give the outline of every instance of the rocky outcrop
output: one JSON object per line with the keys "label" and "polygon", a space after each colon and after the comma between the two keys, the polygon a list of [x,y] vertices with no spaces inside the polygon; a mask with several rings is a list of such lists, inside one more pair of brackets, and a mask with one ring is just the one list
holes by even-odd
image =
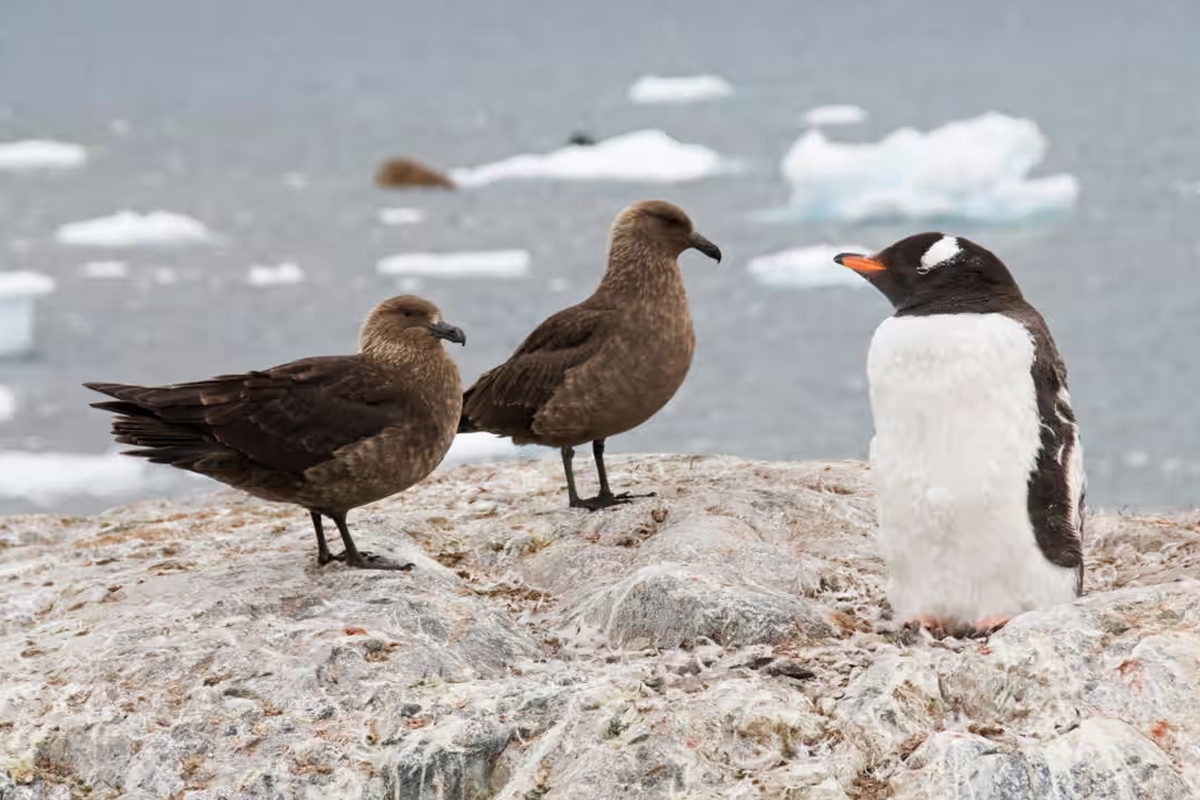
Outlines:
{"label": "rocky outcrop", "polygon": [[455,188],[452,180],[444,174],[413,158],[404,157],[391,159],[382,163],[375,175],[377,185],[384,188],[438,188],[451,189]]}
{"label": "rocky outcrop", "polygon": [[1200,780],[1200,515],[1100,516],[1091,522],[1085,599],[1018,618],[987,641],[931,640],[891,620],[871,539],[874,526],[867,469],[855,462],[763,463],[727,458],[613,457],[613,480],[660,495],[594,515],[564,507],[557,459],[447,469],[399,497],[361,509],[353,520],[360,547],[417,563],[409,574],[316,568],[306,515],[227,492],[189,501],[140,503],[88,518],[13,516],[0,522],[0,798],[402,798],[406,800],[505,800],[785,798],[791,800],[994,798],[1191,798]]}

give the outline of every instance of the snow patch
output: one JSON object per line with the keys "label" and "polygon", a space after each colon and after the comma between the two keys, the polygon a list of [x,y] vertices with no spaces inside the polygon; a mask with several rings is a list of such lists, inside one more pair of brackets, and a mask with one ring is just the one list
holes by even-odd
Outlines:
{"label": "snow patch", "polygon": [[86,151],[81,145],[48,140],[26,140],[0,144],[0,171],[19,172],[47,169],[62,169],[79,167],[86,163],[87,157]]}
{"label": "snow patch", "polygon": [[247,282],[253,286],[293,285],[304,281],[304,274],[301,268],[295,262],[283,262],[277,265],[252,265],[247,276]]}
{"label": "snow patch", "polygon": [[99,279],[122,279],[128,277],[128,267],[126,263],[119,261],[93,261],[83,264],[80,271],[85,277]]}
{"label": "snow patch", "polygon": [[867,112],[859,106],[847,104],[835,104],[815,107],[805,112],[804,121],[809,126],[831,126],[860,124],[867,119]]}
{"label": "snow patch", "polygon": [[123,210],[109,216],[65,224],[58,229],[56,237],[61,244],[73,246],[114,248],[147,246],[178,245],[208,242],[212,237],[206,225],[191,217],[167,211],[154,211],[143,214],[128,210]]}
{"label": "snow patch", "polygon": [[912,128],[898,129],[877,143],[857,144],[831,142],[819,129],[808,130],[792,145],[781,166],[794,191],[789,206],[780,215],[812,221],[860,221],[872,219],[953,219],[992,223],[1014,223],[1069,210],[1078,199],[1079,185],[1075,177],[1066,173],[1030,179],[1027,174],[1044,159],[1049,142],[1035,122],[991,112],[969,119],[950,122],[925,134]]}
{"label": "snow patch", "polygon": [[639,181],[668,183],[697,180],[714,174],[725,168],[722,159],[715,151],[700,145],[681,143],[659,130],[642,130],[614,137],[589,146],[568,146],[543,155],[526,154],[475,168],[460,168],[452,172],[453,181],[461,187],[478,186],[506,179],[532,179]]}
{"label": "snow patch", "polygon": [[502,251],[455,252],[449,253],[405,253],[382,259],[377,265],[377,272],[386,275],[394,275],[451,278],[467,277],[518,278],[526,276],[529,272],[530,254],[526,250],[506,250]]}
{"label": "snow patch", "polygon": [[678,77],[669,77],[648,75],[640,78],[629,88],[628,97],[632,102],[645,104],[666,103],[687,103],[717,99],[731,95],[734,87],[726,80],[716,75],[705,75]]}
{"label": "snow patch", "polygon": [[96,455],[64,453],[15,451],[0,451],[0,497],[7,499],[24,499],[41,506],[51,506],[63,498],[83,496],[101,498],[130,494],[159,486],[167,486],[168,475],[155,475],[156,470],[148,463],[115,453]]}
{"label": "snow patch", "polygon": [[537,456],[537,450],[533,448],[519,448],[508,439],[485,432],[457,434],[442,463],[446,465],[487,462],[517,458],[529,458]]}
{"label": "snow patch", "polygon": [[17,402],[15,394],[9,387],[0,384],[0,422],[7,422],[14,418],[17,410]]}
{"label": "snow patch", "polygon": [[799,289],[811,289],[833,287],[865,288],[870,284],[852,270],[841,266],[833,261],[834,257],[844,252],[861,253],[872,252],[870,248],[854,245],[835,246],[831,245],[818,245],[787,250],[754,258],[749,263],[747,269],[750,275],[762,285],[778,288]]}
{"label": "snow patch", "polygon": [[416,224],[422,222],[425,217],[425,212],[419,208],[396,207],[380,209],[378,213],[378,218],[381,223],[387,225],[397,225]]}

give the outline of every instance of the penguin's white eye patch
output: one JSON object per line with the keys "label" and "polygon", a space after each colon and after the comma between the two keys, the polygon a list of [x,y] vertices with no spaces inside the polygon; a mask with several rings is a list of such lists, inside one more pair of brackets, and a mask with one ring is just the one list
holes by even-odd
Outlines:
{"label": "penguin's white eye patch", "polygon": [[925,274],[951,260],[960,253],[962,249],[956,237],[946,235],[929,247],[927,251],[922,255],[918,272]]}

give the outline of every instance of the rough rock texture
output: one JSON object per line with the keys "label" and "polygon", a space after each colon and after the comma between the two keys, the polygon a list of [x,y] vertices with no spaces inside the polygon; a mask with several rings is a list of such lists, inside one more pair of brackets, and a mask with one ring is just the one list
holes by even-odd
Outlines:
{"label": "rough rock texture", "polygon": [[88,518],[11,517],[0,522],[0,798],[401,798],[405,800],[577,800],[775,798],[794,800],[994,798],[1186,798],[1200,793],[1200,514],[1100,517],[1091,522],[1085,598],[1075,604],[1021,616],[987,642],[933,641],[890,620],[873,546],[869,473],[857,462],[759,464],[735,458],[613,457],[613,480],[658,491],[660,496],[594,515],[564,507],[558,460],[450,468],[403,495],[357,512],[352,521],[361,546],[417,563],[410,574],[371,573],[315,565],[307,515],[226,492],[193,501],[140,503]]}

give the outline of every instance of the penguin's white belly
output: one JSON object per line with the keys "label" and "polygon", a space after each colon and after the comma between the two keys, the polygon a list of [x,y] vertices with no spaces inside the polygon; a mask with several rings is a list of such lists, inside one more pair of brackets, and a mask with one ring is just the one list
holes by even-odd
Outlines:
{"label": "penguin's white belly", "polygon": [[949,623],[969,624],[993,615],[1010,615],[1074,600],[1076,571],[1051,564],[1038,549],[1029,515],[1027,487],[1040,447],[1040,423],[1031,369],[1035,350],[1032,338],[1021,324],[1001,314],[954,314],[889,318],[875,331],[868,357],[868,374],[876,434],[870,450],[879,522],[878,541],[889,571],[888,597],[899,619],[927,616]]}

